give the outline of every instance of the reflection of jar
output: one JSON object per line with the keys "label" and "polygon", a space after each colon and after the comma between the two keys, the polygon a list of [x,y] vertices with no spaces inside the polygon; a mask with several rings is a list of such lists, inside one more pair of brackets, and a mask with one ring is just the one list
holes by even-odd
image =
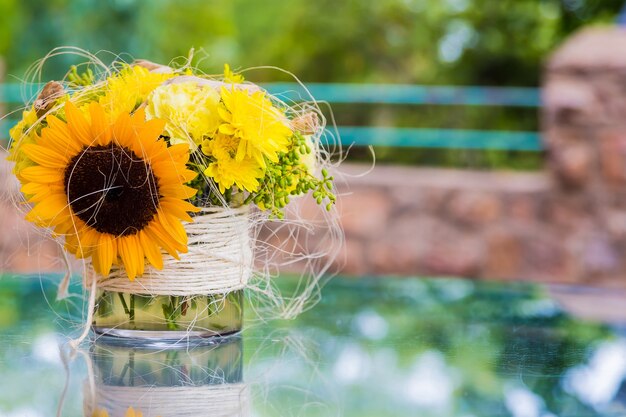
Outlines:
{"label": "reflection of jar", "polygon": [[98,333],[137,339],[158,339],[163,340],[228,335],[241,330],[243,318],[243,291],[252,272],[252,249],[249,234],[249,210],[247,206],[237,208],[205,207],[194,218],[194,222],[185,225],[188,241],[188,251],[178,259],[163,253],[163,269],[157,269],[148,264],[143,275],[131,281],[122,267],[114,266],[108,276],[102,276],[92,271],[86,276],[85,284],[89,287],[95,282],[97,290],[92,327]]}
{"label": "reflection of jar", "polygon": [[120,339],[100,338],[91,348],[92,379],[85,384],[84,409],[86,417],[91,417],[96,410],[106,410],[109,417],[124,417],[130,407],[142,413],[144,417],[187,417],[209,415],[213,417],[247,416],[249,412],[249,393],[242,377],[243,357],[241,336],[216,339],[213,344],[195,346],[184,344],[178,346],[163,348],[156,345],[148,347],[137,347]]}

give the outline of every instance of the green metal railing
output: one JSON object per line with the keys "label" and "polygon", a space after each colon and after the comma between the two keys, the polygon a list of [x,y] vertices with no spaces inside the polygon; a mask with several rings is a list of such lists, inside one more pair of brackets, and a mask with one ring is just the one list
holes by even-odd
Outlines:
{"label": "green metal railing", "polygon": [[[541,106],[539,89],[533,88],[460,87],[440,86],[361,84],[307,84],[306,88],[294,83],[269,83],[263,85],[268,91],[286,101],[309,101],[313,96],[317,101],[339,104],[441,105],[517,107],[522,108],[537,108]],[[340,126],[335,130],[330,128],[329,135],[338,136],[344,146],[354,145],[361,146],[369,145],[399,147],[426,148],[487,149],[534,151],[542,151],[542,146],[539,132],[530,131],[471,130],[463,129],[407,128],[369,126]],[[36,95],[39,85],[24,86],[17,84],[0,84],[0,102],[12,105],[22,103],[27,99]],[[15,118],[7,117],[0,125],[0,134],[6,139],[10,127],[16,122]]]}

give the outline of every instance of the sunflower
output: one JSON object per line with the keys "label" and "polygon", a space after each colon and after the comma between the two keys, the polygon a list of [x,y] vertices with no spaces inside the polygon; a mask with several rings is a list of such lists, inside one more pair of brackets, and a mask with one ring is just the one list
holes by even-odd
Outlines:
{"label": "sunflower", "polygon": [[22,169],[22,191],[33,205],[26,218],[41,227],[53,228],[56,235],[64,236],[66,249],[80,258],[91,258],[95,270],[106,277],[113,265],[123,265],[130,280],[144,273],[145,260],[156,268],[161,270],[163,263],[161,248],[178,260],[178,253],[187,252],[187,236],[181,221],[193,221],[188,213],[200,210],[185,200],[195,195],[196,190],[183,184],[197,175],[185,167],[189,157],[188,145],[176,145],[169,147],[160,137],[164,127],[164,121],[154,119],[146,122],[143,110],[139,110],[133,115],[121,114],[114,123],[109,122],[102,105],[94,102],[89,104],[89,121],[70,101],[65,106],[66,123],[51,115],[47,117],[48,127],[43,129],[35,143],[22,145],[21,150],[36,165]]}

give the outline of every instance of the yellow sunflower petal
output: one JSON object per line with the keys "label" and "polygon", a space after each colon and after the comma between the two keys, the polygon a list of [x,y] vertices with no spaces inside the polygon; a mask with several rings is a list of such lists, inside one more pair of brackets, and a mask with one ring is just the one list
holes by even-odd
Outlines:
{"label": "yellow sunflower petal", "polygon": [[49,115],[46,119],[48,127],[43,129],[41,135],[42,147],[48,144],[53,144],[58,151],[66,153],[69,155],[73,155],[79,152],[83,146],[82,142],[79,142],[72,139],[71,132],[66,124],[55,116]]}
{"label": "yellow sunflower petal", "polygon": [[189,222],[193,222],[193,218],[189,216],[188,212],[199,212],[201,209],[188,202],[168,197],[164,197],[160,202],[160,205],[164,211],[172,214],[178,218]]}
{"label": "yellow sunflower petal", "polygon": [[107,123],[107,117],[102,107],[95,102],[89,104],[89,111],[91,119],[91,134],[95,141],[95,144],[100,145],[107,145],[111,140],[111,131],[109,123]]}
{"label": "yellow sunflower petal", "polygon": [[115,140],[119,145],[128,147],[133,145],[133,140],[135,137],[131,124],[131,120],[129,115],[127,113],[123,113],[117,119],[113,126],[113,136]]}
{"label": "yellow sunflower petal", "polygon": [[90,230],[94,230],[94,232],[98,233],[93,229],[88,226],[81,220],[77,217],[72,215],[69,221],[64,222],[59,224],[55,226],[55,233],[66,236],[71,235],[78,235],[82,240],[82,234]]}
{"label": "yellow sunflower petal", "polygon": [[136,127],[141,129],[145,123],[146,116],[145,115],[145,110],[143,107],[139,107],[131,116],[131,121],[134,127],[135,125]]}
{"label": "yellow sunflower petal", "polygon": [[186,246],[187,242],[187,234],[182,224],[178,219],[173,217],[169,213],[167,214],[161,209],[159,209],[156,216],[161,224],[169,235],[171,236],[179,243]]}
{"label": "yellow sunflower petal", "polygon": [[86,119],[83,114],[71,101],[67,101],[64,108],[67,119],[67,126],[72,135],[73,138],[85,145],[91,145],[94,143],[94,139],[91,134],[91,129]]}
{"label": "yellow sunflower petal", "polygon": [[138,274],[140,268],[139,263],[143,264],[143,257],[139,258],[138,243],[135,235],[130,235],[119,238],[117,242],[118,248],[118,252],[124,266],[126,273],[132,282]]}
{"label": "yellow sunflower petal", "polygon": [[182,199],[188,199],[196,195],[197,189],[188,186],[182,185],[164,185],[160,186],[159,190],[162,195]]}
{"label": "yellow sunflower petal", "polygon": [[28,182],[43,183],[43,184],[58,183],[63,183],[63,172],[57,169],[50,168],[38,166],[32,166],[23,169],[20,173],[23,178]]}
{"label": "yellow sunflower petal", "polygon": [[163,259],[160,251],[156,243],[152,240],[151,240],[146,232],[142,230],[139,233],[139,239],[144,251],[146,257],[149,263],[155,268],[161,270],[163,267]]}
{"label": "yellow sunflower petal", "polygon": [[160,184],[166,185],[164,184],[170,183],[177,185],[191,181],[197,176],[196,172],[187,169],[184,164],[178,164],[171,161],[159,161],[151,164],[151,167],[155,175],[161,179]]}
{"label": "yellow sunflower petal", "polygon": [[70,136],[66,137],[61,134],[60,133],[49,128],[44,128],[41,133],[41,135],[36,141],[37,144],[41,146],[55,151],[68,159],[79,153],[82,148],[82,144],[76,143]]}
{"label": "yellow sunflower petal", "polygon": [[48,198],[36,204],[26,216],[27,220],[43,226],[44,227],[51,227],[66,221],[71,217],[65,196],[61,195],[53,195]]}
{"label": "yellow sunflower petal", "polygon": [[143,247],[140,243],[139,236],[135,234],[135,245],[131,248],[133,255],[137,261],[137,276],[143,276],[145,269],[145,255]]}
{"label": "yellow sunflower petal", "polygon": [[163,131],[163,126],[164,122],[158,119],[152,119],[144,124],[138,131],[138,136],[134,143],[133,151],[139,155],[141,155],[150,163],[154,157],[164,152],[162,146],[164,141],[158,141]]}
{"label": "yellow sunflower petal", "polygon": [[72,234],[65,236],[65,241],[64,248],[69,252],[75,255],[78,259],[82,259],[87,257],[91,254],[86,248],[82,248],[79,242],[77,235]]}
{"label": "yellow sunflower petal", "polygon": [[20,191],[26,196],[28,196],[28,202],[36,202],[40,201],[53,194],[64,194],[64,188],[56,184],[45,184],[30,182],[21,187]]}
{"label": "yellow sunflower petal", "polygon": [[94,250],[93,258],[94,268],[99,273],[104,276],[108,276],[114,259],[114,241],[112,236],[107,234],[100,234],[97,245]]}
{"label": "yellow sunflower petal", "polygon": [[34,144],[23,144],[20,149],[30,159],[38,165],[50,168],[65,169],[69,160],[64,154],[57,153],[55,150]]}
{"label": "yellow sunflower petal", "polygon": [[[66,248],[71,248],[70,252],[74,254],[79,259],[91,257],[96,271],[101,271],[99,260],[94,254],[99,246],[99,240],[102,235],[94,229],[88,226],[77,217],[73,217],[74,224],[70,225],[67,221],[55,227],[55,233],[65,236],[66,242]],[[115,248],[113,251],[115,259]]]}
{"label": "yellow sunflower petal", "polygon": [[166,148],[172,158],[180,162],[187,162],[189,158],[189,149],[187,144],[177,144]]}
{"label": "yellow sunflower petal", "polygon": [[167,252],[176,259],[180,259],[178,252],[184,253],[188,252],[186,246],[178,242],[168,234],[162,225],[157,220],[153,220],[148,227],[144,229],[146,233],[149,237],[155,241]]}
{"label": "yellow sunflower petal", "polygon": [[140,138],[144,140],[155,141],[158,139],[163,132],[165,127],[165,121],[160,119],[151,119],[143,125],[139,134]]}

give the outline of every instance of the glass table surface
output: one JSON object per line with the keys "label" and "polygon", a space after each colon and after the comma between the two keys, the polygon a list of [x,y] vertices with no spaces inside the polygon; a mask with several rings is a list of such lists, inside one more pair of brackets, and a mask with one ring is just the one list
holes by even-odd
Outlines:
{"label": "glass table surface", "polygon": [[167,417],[174,416],[378,416],[453,416],[457,417],[502,416],[527,417],[578,416],[626,416],[626,340],[620,328],[575,318],[562,311],[544,286],[525,284],[477,282],[455,279],[391,278],[336,278],[324,287],[320,303],[294,320],[279,320],[247,326],[242,334],[214,344],[173,349],[131,347],[104,337],[84,342],[79,350],[68,349],[65,343],[79,333],[85,301],[80,295],[56,303],[53,278],[1,277],[0,282],[0,417],[97,416]]}

